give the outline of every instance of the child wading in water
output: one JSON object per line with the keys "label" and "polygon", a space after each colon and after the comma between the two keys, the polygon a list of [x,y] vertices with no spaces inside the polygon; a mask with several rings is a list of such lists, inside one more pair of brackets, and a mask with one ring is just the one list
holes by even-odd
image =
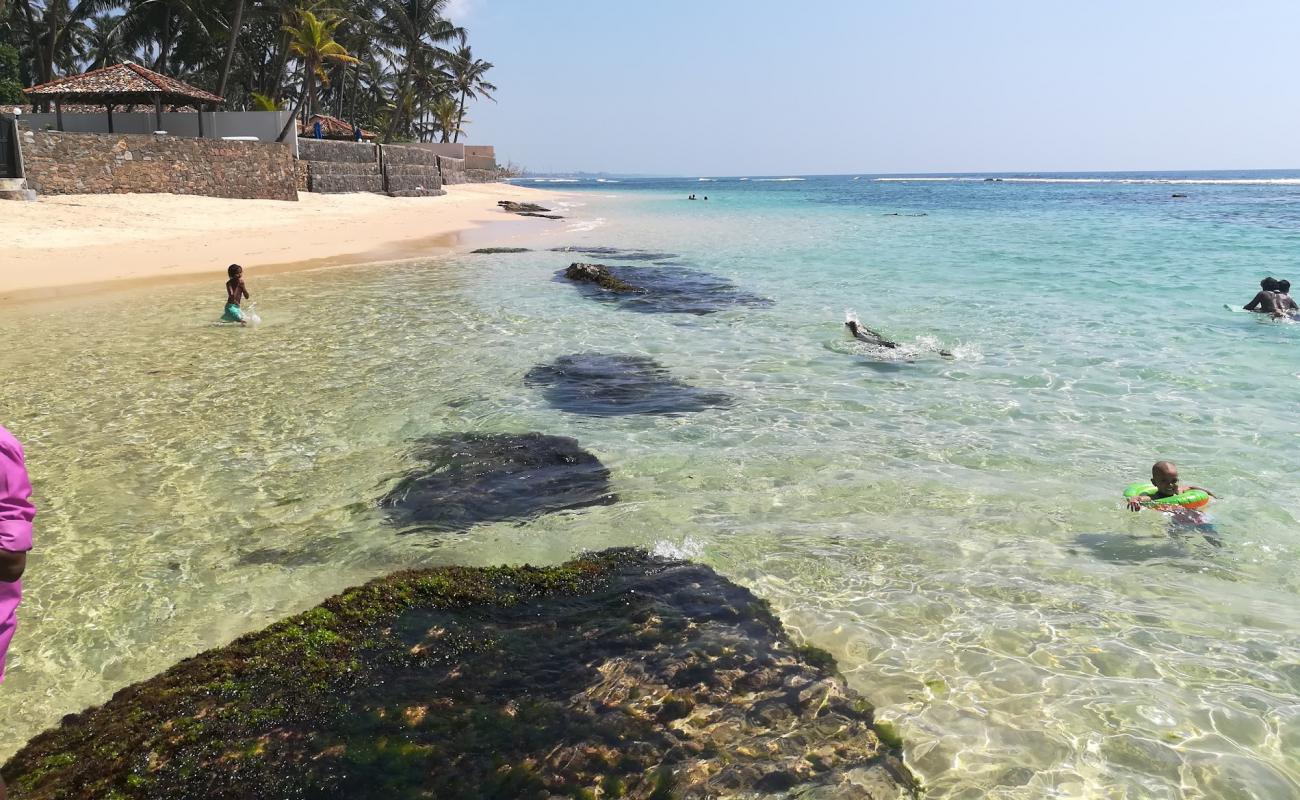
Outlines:
{"label": "child wading in water", "polygon": [[233,264],[228,267],[229,280],[226,282],[227,298],[225,307],[221,322],[237,322],[246,325],[247,323],[245,315],[241,308],[241,300],[251,298],[242,278],[243,268],[237,264]]}

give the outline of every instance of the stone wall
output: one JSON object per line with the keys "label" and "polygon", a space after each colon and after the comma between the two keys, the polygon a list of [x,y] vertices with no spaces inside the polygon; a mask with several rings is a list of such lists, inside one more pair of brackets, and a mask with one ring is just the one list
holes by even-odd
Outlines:
{"label": "stone wall", "polygon": [[167,193],[253,199],[297,200],[297,172],[291,148],[283,144],[139,135],[71,133],[24,129],[20,139],[28,185],[40,194]]}
{"label": "stone wall", "polygon": [[384,185],[379,163],[379,149],[377,145],[357,142],[299,138],[299,157],[306,166],[307,178],[307,190],[316,193],[372,192],[383,193]]}
{"label": "stone wall", "polygon": [[410,146],[394,145],[383,145],[381,151],[381,156],[386,192],[392,196],[428,196],[444,194],[438,164],[439,157],[428,149]]}
{"label": "stone wall", "polygon": [[467,182],[463,159],[454,158],[443,156],[438,156],[438,163],[443,185],[459,184]]}

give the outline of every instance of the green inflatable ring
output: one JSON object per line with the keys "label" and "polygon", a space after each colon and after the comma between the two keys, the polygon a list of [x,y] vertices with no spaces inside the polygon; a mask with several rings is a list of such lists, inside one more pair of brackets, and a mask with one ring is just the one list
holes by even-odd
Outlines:
{"label": "green inflatable ring", "polygon": [[1142,503],[1146,506],[1161,506],[1172,505],[1195,509],[1203,507],[1209,503],[1210,497],[1205,491],[1198,489],[1192,489],[1173,496],[1160,498],[1153,497],[1160,491],[1152,483],[1134,483],[1127,487],[1124,492],[1125,498],[1132,498],[1144,495],[1150,498]]}

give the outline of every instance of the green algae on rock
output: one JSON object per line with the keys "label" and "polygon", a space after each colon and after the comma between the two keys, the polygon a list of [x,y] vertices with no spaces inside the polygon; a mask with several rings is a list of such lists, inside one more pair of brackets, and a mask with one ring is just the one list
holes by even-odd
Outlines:
{"label": "green algae on rock", "polygon": [[638,550],[616,548],[551,567],[442,568],[398,573],[337,595],[309,611],[185,661],[34,738],[2,768],[14,798],[112,797],[117,798],[628,798],[781,797],[892,798],[911,795],[911,781],[894,747],[881,742],[868,704],[848,690],[827,653],[793,645],[765,602],[700,565],[657,558]]}

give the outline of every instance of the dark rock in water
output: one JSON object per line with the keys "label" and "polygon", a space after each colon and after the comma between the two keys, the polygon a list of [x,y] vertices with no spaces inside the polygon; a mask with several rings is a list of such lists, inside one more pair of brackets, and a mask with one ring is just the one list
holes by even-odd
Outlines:
{"label": "dark rock in water", "polygon": [[563,273],[569,280],[594,284],[607,291],[618,293],[638,293],[645,291],[639,287],[634,286],[613,276],[609,268],[603,265],[574,262]]}
{"label": "dark rock in water", "polygon": [[663,415],[694,412],[732,405],[732,398],[724,393],[708,392],[673,379],[668,370],[651,358],[631,355],[586,353],[560,357],[550,364],[537,366],[526,374],[525,383],[530,386],[545,387],[546,400],[553,406],[567,412],[592,416],[607,416],[640,414]]}
{"label": "dark rock in water", "polygon": [[627,250],[611,247],[592,246],[592,247],[570,246],[564,247],[551,248],[551,252],[569,252],[600,256],[606,259],[615,260],[642,261],[656,261],[677,258],[677,254],[638,250]]}
{"label": "dark rock in water", "polygon": [[507,212],[516,213],[542,213],[549,212],[551,209],[532,203],[524,203],[502,200],[504,201],[498,201],[497,205]]}
{"label": "dark rock in water", "polygon": [[508,254],[530,252],[530,248],[518,247],[486,247],[476,249],[470,252],[473,254]]}
{"label": "dark rock in water", "polygon": [[541,213],[525,212],[519,212],[517,215],[525,217],[534,217],[555,220],[563,219],[565,217],[558,215]]}
{"label": "dark rock in water", "polygon": [[650,313],[684,313],[700,315],[713,313],[733,306],[764,307],[772,305],[771,300],[743,291],[729,280],[700,271],[677,267],[641,267],[575,263],[557,275],[575,282],[586,289],[595,300],[616,303],[628,310]]}
{"label": "dark rock in water", "polygon": [[513,434],[454,433],[422,439],[413,455],[426,465],[403,478],[380,502],[380,506],[390,510],[390,519],[399,526],[436,531],[465,531],[479,523],[532,518],[547,513],[615,503],[618,497],[611,490],[609,470],[592,454],[582,449],[573,438],[544,435],[539,433]]}
{"label": "dark rock in water", "polygon": [[643,800],[749,796],[761,792],[868,800],[911,796],[913,785],[887,728],[875,729],[871,707],[848,688],[825,652],[793,645],[766,603],[705,567],[623,549],[588,555],[553,568],[451,567],[397,573],[335,596],[313,609],[185,661],[32,739],[2,770],[15,798],[117,798],[241,800],[323,799],[625,797]]}

